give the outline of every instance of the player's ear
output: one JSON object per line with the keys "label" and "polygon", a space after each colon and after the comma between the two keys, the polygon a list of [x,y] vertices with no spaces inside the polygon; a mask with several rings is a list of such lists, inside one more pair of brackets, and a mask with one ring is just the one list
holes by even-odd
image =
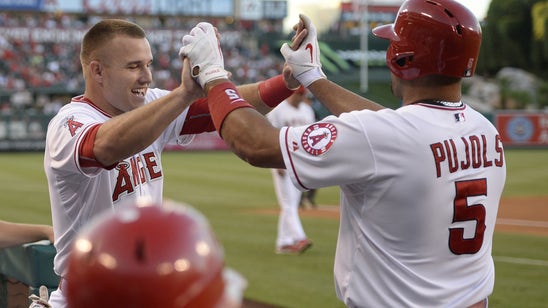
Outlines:
{"label": "player's ear", "polygon": [[103,72],[104,67],[101,63],[101,62],[97,60],[94,60],[89,63],[89,67],[92,78],[96,80],[98,82],[102,82]]}

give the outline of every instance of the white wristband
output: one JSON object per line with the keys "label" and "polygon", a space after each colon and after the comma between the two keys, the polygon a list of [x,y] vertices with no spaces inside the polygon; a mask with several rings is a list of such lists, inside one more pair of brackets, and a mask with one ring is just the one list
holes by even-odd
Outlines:
{"label": "white wristband", "polygon": [[326,78],[325,74],[323,72],[320,67],[316,67],[312,69],[304,72],[298,76],[294,77],[305,87],[307,87],[315,81],[319,79]]}

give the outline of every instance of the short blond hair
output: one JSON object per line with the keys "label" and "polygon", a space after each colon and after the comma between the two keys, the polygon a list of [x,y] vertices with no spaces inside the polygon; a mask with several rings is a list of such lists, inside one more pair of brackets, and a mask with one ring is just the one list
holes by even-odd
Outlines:
{"label": "short blond hair", "polygon": [[82,42],[81,47],[80,58],[82,65],[86,65],[90,63],[94,59],[92,59],[94,52],[101,48],[116,36],[121,35],[127,36],[133,38],[146,38],[146,33],[140,26],[130,21],[119,19],[106,19],[99,22],[90,28],[84,36]]}

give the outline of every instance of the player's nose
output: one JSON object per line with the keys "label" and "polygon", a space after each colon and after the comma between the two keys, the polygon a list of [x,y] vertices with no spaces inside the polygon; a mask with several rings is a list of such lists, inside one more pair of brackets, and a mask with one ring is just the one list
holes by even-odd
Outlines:
{"label": "player's nose", "polygon": [[145,68],[141,70],[141,72],[139,80],[142,83],[150,84],[152,81],[152,72],[150,67],[145,67]]}

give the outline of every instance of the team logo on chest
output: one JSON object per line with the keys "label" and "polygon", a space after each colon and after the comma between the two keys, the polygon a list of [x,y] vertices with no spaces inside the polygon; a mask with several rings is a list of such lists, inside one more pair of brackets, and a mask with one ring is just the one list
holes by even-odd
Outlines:
{"label": "team logo on chest", "polygon": [[301,143],[305,151],[310,154],[316,156],[320,155],[328,151],[333,144],[337,136],[337,129],[333,124],[329,123],[316,123],[309,126],[303,133],[301,137]]}

